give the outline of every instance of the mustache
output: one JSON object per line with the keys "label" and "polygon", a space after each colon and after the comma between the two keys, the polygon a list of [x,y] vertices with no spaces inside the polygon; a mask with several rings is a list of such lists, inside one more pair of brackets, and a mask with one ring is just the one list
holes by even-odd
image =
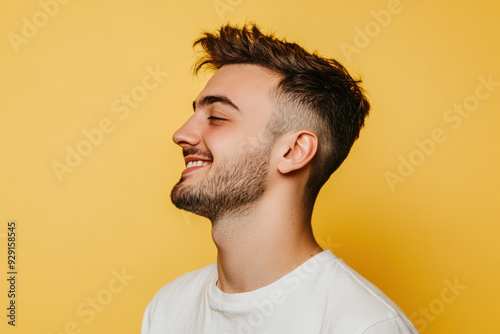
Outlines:
{"label": "mustache", "polygon": [[210,152],[205,152],[198,148],[190,148],[186,149],[183,149],[183,156],[185,157],[188,155],[194,155],[199,156],[199,157],[208,159],[213,161],[213,157]]}

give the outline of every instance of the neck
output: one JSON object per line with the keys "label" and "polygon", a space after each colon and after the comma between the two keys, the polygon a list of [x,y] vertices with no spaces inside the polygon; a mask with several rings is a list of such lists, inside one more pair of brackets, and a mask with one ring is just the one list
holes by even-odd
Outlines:
{"label": "neck", "polygon": [[316,242],[312,232],[309,215],[304,215],[300,205],[291,205],[292,202],[282,201],[278,204],[266,200],[266,194],[260,200],[243,213],[228,215],[212,223],[212,236],[218,251],[217,259],[218,279],[217,286],[225,293],[236,293],[252,291],[272,283],[284,276],[318,253],[324,250]]}

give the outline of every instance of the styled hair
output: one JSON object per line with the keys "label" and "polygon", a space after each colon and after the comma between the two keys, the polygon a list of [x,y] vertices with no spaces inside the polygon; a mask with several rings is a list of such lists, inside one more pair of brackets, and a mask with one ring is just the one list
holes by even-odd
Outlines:
{"label": "styled hair", "polygon": [[318,150],[312,161],[312,167],[305,191],[303,201],[311,210],[319,191],[324,184],[345,159],[364,124],[364,119],[368,114],[370,106],[361,86],[361,80],[354,80],[344,67],[338,61],[319,56],[316,52],[310,53],[298,45],[276,37],[272,34],[263,34],[255,24],[247,24],[240,28],[236,26],[228,25],[223,26],[215,33],[204,32],[202,36],[194,42],[193,47],[201,46],[203,54],[193,67],[196,75],[204,66],[216,70],[227,64],[252,64],[264,67],[282,76],[281,80],[270,96],[275,107],[268,126],[275,139],[285,133],[301,129],[312,130],[318,137]]}

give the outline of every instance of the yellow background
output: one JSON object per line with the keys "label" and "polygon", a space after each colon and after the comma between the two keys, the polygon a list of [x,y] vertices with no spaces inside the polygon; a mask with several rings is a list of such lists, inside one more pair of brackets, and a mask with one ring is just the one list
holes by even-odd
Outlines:
{"label": "yellow background", "polygon": [[[1,333],[138,333],[145,306],[160,287],[182,274],[215,261],[216,251],[211,239],[209,221],[178,210],[169,201],[170,190],[184,168],[181,152],[171,141],[172,133],[192,114],[191,103],[209,77],[192,78],[190,71],[195,55],[190,45],[203,29],[213,30],[225,22],[242,23],[251,19],[262,26],[323,55],[337,58],[353,72],[361,74],[372,105],[371,116],[347,160],[322,190],[314,214],[313,228],[322,247],[328,248],[380,288],[401,307],[423,333],[499,333],[498,301],[500,297],[499,192],[500,87],[496,86],[460,124],[444,120],[447,110],[473,96],[482,76],[500,82],[499,6],[497,1],[458,2],[454,1],[309,1],[219,0],[219,13],[212,0],[176,1],[73,1],[54,7],[46,22],[39,1],[3,0],[0,6],[1,94],[0,131],[0,237],[2,278],[0,289]],[[17,327],[7,326],[6,236],[9,219],[18,222]],[[82,131],[95,129],[107,118],[114,127],[70,173],[64,173],[60,182],[53,168],[53,162],[65,163],[68,146],[73,148],[86,139]],[[148,68],[170,73],[127,115],[113,112],[112,103],[141,86]],[[397,173],[400,160],[412,156],[420,164],[390,188],[386,172]],[[415,141],[430,139],[435,128],[441,128],[446,139],[422,156]],[[24,28],[29,37],[16,47],[12,35],[23,36],[23,26],[37,18],[39,26],[35,31]],[[93,299],[104,301],[93,315],[88,302]],[[462,289],[453,295],[445,283],[458,282]],[[123,284],[113,278],[122,270],[128,277]],[[379,12],[394,10],[382,25]],[[357,48],[354,54],[345,53],[346,45]],[[357,35],[368,28],[368,40]]]}

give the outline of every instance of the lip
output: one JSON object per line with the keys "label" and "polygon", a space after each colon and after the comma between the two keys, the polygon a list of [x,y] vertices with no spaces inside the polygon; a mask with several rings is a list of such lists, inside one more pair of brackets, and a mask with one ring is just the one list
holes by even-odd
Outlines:
{"label": "lip", "polygon": [[210,166],[210,164],[206,165],[198,166],[187,168],[184,170],[183,170],[182,174],[183,176],[194,171]]}
{"label": "lip", "polygon": [[212,164],[212,160],[191,155],[189,155],[185,157],[185,161],[186,167],[188,163],[194,161],[201,161],[209,163],[206,165],[190,167],[191,168],[186,168],[182,173],[183,177],[186,174],[196,170],[203,169],[201,168],[209,166]]}
{"label": "lip", "polygon": [[192,161],[201,161],[212,162],[212,160],[200,157],[198,157],[193,155],[189,155],[185,157],[185,161],[186,167],[188,163]]}

